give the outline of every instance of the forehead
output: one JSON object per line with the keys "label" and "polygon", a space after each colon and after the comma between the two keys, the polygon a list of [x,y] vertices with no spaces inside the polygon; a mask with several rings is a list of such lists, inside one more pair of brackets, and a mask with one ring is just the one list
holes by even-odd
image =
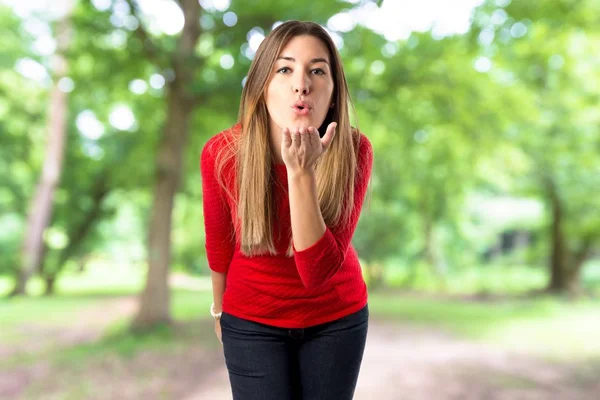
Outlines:
{"label": "forehead", "polygon": [[316,58],[324,58],[327,60],[331,59],[326,45],[318,38],[310,35],[299,35],[301,36],[296,36],[289,40],[280,52],[279,57],[292,57],[300,60],[305,58],[309,59]]}

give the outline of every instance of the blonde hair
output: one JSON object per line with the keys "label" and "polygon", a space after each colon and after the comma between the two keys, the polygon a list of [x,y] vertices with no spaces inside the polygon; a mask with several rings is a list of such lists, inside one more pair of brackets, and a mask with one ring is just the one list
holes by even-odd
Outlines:
{"label": "blonde hair", "polygon": [[[270,146],[269,118],[264,96],[265,90],[270,80],[276,59],[289,40],[296,36],[309,35],[321,40],[328,50],[334,85],[332,97],[333,104],[319,130],[322,135],[330,122],[337,122],[336,134],[330,146],[317,162],[316,169],[318,200],[325,223],[330,228],[339,223],[345,223],[351,215],[354,203],[354,185],[357,166],[357,155],[360,133],[350,125],[349,110],[352,106],[340,56],[331,38],[321,26],[312,22],[288,21],[278,26],[263,40],[250,67],[241,98],[238,121],[241,125],[241,133],[228,135],[227,145],[217,157],[217,173],[221,185],[234,201],[238,219],[235,223],[241,246],[240,250],[246,257],[267,253],[276,255],[273,227],[276,212],[271,185],[273,181],[271,174],[273,159]],[[232,193],[222,178],[225,165],[232,157],[235,161],[236,187]],[[291,239],[286,255],[293,256]]]}

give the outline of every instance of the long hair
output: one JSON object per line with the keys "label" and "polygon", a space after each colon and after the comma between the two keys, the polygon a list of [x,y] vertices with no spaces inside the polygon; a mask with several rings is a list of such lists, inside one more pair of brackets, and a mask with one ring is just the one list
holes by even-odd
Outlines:
{"label": "long hair", "polygon": [[[329,123],[337,122],[336,134],[329,148],[318,160],[315,171],[317,180],[318,199],[322,215],[327,226],[332,227],[339,223],[344,223],[350,216],[353,206],[359,132],[350,125],[349,109],[352,105],[340,56],[329,34],[319,25],[312,22],[288,21],[275,28],[262,42],[250,67],[246,82],[242,92],[238,121],[241,126],[241,133],[229,136],[229,146],[217,158],[217,175],[221,177],[225,164],[235,158],[236,181],[235,192],[228,191],[226,183],[221,180],[221,184],[234,199],[238,219],[235,223],[240,242],[240,250],[244,255],[277,254],[273,233],[276,212],[271,185],[273,181],[271,174],[273,155],[270,147],[269,120],[264,94],[273,74],[272,70],[277,58],[287,43],[296,36],[309,35],[321,40],[328,50],[334,85],[332,100],[334,104],[329,110],[318,132],[323,135]],[[291,239],[286,255],[293,256]]]}

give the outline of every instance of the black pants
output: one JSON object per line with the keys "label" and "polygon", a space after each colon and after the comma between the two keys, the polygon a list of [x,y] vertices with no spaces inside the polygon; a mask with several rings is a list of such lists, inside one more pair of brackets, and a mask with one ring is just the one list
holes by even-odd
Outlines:
{"label": "black pants", "polygon": [[234,400],[352,400],[363,356],[368,327],[368,305],[359,311],[332,322],[303,329],[287,329],[274,327],[238,318],[226,313],[222,314],[221,323],[224,354],[230,380]]}

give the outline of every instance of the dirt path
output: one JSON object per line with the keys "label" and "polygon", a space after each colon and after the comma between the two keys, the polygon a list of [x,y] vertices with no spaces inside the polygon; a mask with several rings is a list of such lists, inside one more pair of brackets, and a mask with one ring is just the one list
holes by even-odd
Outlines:
{"label": "dirt path", "polygon": [[68,321],[68,326],[57,326],[53,327],[32,323],[26,323],[19,326],[18,333],[29,337],[33,340],[21,341],[15,345],[6,346],[0,343],[0,359],[6,359],[17,354],[38,354],[61,347],[68,347],[80,344],[93,342],[99,339],[104,333],[107,327],[114,322],[126,317],[133,315],[137,307],[137,298],[127,296],[104,301],[87,309]]}
{"label": "dirt path", "polygon": [[[531,357],[514,355],[485,346],[459,340],[443,334],[374,320],[371,325],[363,363],[354,400],[432,400],[460,399],[513,400],[521,399],[534,400],[590,400],[600,398],[600,383],[594,383],[595,378],[590,377],[589,381],[574,384],[574,371],[563,365],[553,365]],[[226,369],[222,366],[213,375],[210,386],[202,387],[183,400],[231,400]]]}
{"label": "dirt path", "polygon": [[[468,342],[440,332],[372,319],[364,359],[355,396],[356,400],[389,400],[504,399],[583,400],[600,398],[600,384],[594,375],[582,376],[575,365],[553,364],[530,356],[513,354],[487,345]],[[0,371],[0,398],[47,398],[25,393],[23,389],[35,383],[37,387],[32,393],[63,393],[68,388],[85,383],[78,398],[124,400],[146,398],[163,398],[177,400],[231,400],[227,374],[219,348],[212,350],[197,346],[162,353],[149,352],[137,355],[133,359],[109,358],[91,364],[81,370],[65,372],[54,370],[43,360],[25,368],[15,368],[9,371]],[[55,347],[94,341],[109,324],[136,311],[134,299],[124,298],[110,301],[94,310],[90,310],[54,335],[52,342]],[[210,330],[210,325],[205,322],[194,325],[194,330]]]}

